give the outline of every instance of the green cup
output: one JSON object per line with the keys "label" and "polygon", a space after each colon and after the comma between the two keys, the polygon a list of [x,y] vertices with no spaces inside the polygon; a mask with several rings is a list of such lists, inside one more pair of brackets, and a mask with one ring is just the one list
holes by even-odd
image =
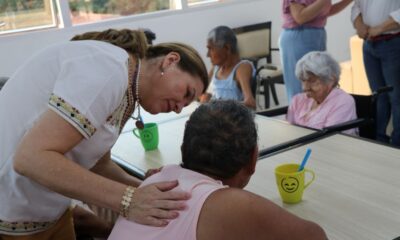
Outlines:
{"label": "green cup", "polygon": [[156,123],[145,123],[143,129],[139,129],[137,128],[133,129],[133,133],[136,137],[140,139],[143,146],[146,151],[157,149],[159,141],[158,131],[158,127]]}

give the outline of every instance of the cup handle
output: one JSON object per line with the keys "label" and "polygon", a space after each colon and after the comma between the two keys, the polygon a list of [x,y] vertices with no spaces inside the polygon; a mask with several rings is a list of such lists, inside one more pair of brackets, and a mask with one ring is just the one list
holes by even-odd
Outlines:
{"label": "cup handle", "polygon": [[304,169],[305,173],[307,172],[311,173],[312,177],[312,178],[309,182],[304,185],[304,189],[305,189],[313,182],[315,178],[315,174],[314,171],[306,169]]}
{"label": "cup handle", "polygon": [[132,131],[134,135],[138,138],[140,138],[140,135],[138,133],[139,129],[138,128],[134,128]]}

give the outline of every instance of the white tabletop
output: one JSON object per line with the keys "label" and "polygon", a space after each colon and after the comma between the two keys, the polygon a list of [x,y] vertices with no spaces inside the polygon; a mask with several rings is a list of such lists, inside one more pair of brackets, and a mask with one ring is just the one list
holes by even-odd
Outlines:
{"label": "white tabletop", "polygon": [[[296,215],[319,223],[327,232],[329,239],[351,240],[366,239],[376,240],[381,239],[393,239],[400,235],[400,150],[339,134],[325,138],[304,146],[278,154],[268,158],[259,160],[255,173],[246,189],[268,198]],[[275,181],[274,170],[276,166],[285,163],[300,163],[308,147],[312,148],[312,153],[306,167],[314,171],[316,175],[315,181],[306,189],[301,203],[292,205],[282,204]]]}
{"label": "white tabletop", "polygon": [[[174,112],[154,114],[156,115],[154,115],[147,112],[142,108],[140,110],[142,118],[145,123],[154,122],[159,124],[162,123],[177,119],[188,117],[199,105],[201,104],[195,101],[191,103],[191,104],[184,108],[183,107],[182,111],[178,114]],[[123,133],[132,131],[135,127],[135,120],[131,119],[129,119],[127,123],[125,125],[122,131]],[[137,117],[137,110],[139,109],[135,109],[133,116]]]}
{"label": "white tabletop", "polygon": [[[168,164],[176,164],[181,162],[181,156],[180,147],[182,143],[185,124],[189,117],[189,116],[179,118],[159,123],[158,125],[159,131],[159,144],[158,149],[146,152],[143,148],[139,139],[134,136],[131,131],[126,132],[121,134],[118,140],[112,149],[112,155],[122,161],[125,166],[145,171],[151,168],[156,168]],[[315,132],[315,131],[291,125],[282,121],[256,115],[255,121],[256,121],[258,127],[259,141],[259,148],[260,150]]]}

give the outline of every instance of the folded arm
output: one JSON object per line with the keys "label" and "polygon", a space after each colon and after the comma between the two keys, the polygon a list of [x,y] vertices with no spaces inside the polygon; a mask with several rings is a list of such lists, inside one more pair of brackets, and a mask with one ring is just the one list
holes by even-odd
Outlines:
{"label": "folded arm", "polygon": [[367,26],[364,22],[361,14],[359,14],[354,20],[353,24],[355,29],[356,29],[357,33],[358,36],[363,39],[367,39],[369,36],[369,26]]}
{"label": "folded arm", "polygon": [[332,5],[331,10],[330,8],[329,16],[335,15],[336,14],[340,12],[350,4],[353,0],[343,0],[341,1],[336,3]]}
{"label": "folded arm", "polygon": [[316,0],[315,2],[307,6],[297,3],[290,3],[290,11],[292,16],[296,22],[297,24],[301,25],[310,21],[319,15],[323,8],[326,4],[329,4],[329,0]]}
{"label": "folded arm", "polygon": [[369,38],[377,36],[389,31],[396,30],[400,29],[400,21],[395,19],[391,16],[388,19],[381,24],[377,26],[371,27],[369,30]]}

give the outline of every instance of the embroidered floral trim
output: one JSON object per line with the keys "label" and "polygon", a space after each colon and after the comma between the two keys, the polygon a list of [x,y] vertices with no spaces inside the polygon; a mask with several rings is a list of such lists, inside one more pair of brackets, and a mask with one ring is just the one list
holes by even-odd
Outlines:
{"label": "embroidered floral trim", "polygon": [[119,130],[119,132],[121,132],[124,124],[123,123],[124,114],[130,105],[128,99],[130,98],[126,95],[128,95],[128,91],[127,91],[122,100],[120,104],[115,111],[114,111],[112,115],[108,117],[107,121],[109,124],[114,126],[118,128]]}
{"label": "embroidered floral trim", "polygon": [[131,55],[127,62],[128,70],[129,68],[128,75],[128,87],[122,100],[120,104],[112,114],[106,119],[109,124],[119,128],[119,132],[121,132],[126,122],[128,121],[134,110],[134,105],[135,101],[133,87],[134,89],[134,81],[137,81],[138,73],[139,60],[136,61],[135,72],[133,72],[133,60]]}
{"label": "embroidered floral trim", "polygon": [[8,222],[1,220],[0,221],[0,232],[15,234],[22,233],[32,233],[46,230],[47,229],[56,223],[56,221],[48,222]]}
{"label": "embroidered floral trim", "polygon": [[49,105],[54,108],[56,109],[69,119],[74,123],[80,128],[82,134],[87,135],[84,137],[88,138],[92,136],[96,131],[96,129],[87,118],[82,115],[79,111],[60,97],[56,96],[55,94],[51,94],[49,101]]}

